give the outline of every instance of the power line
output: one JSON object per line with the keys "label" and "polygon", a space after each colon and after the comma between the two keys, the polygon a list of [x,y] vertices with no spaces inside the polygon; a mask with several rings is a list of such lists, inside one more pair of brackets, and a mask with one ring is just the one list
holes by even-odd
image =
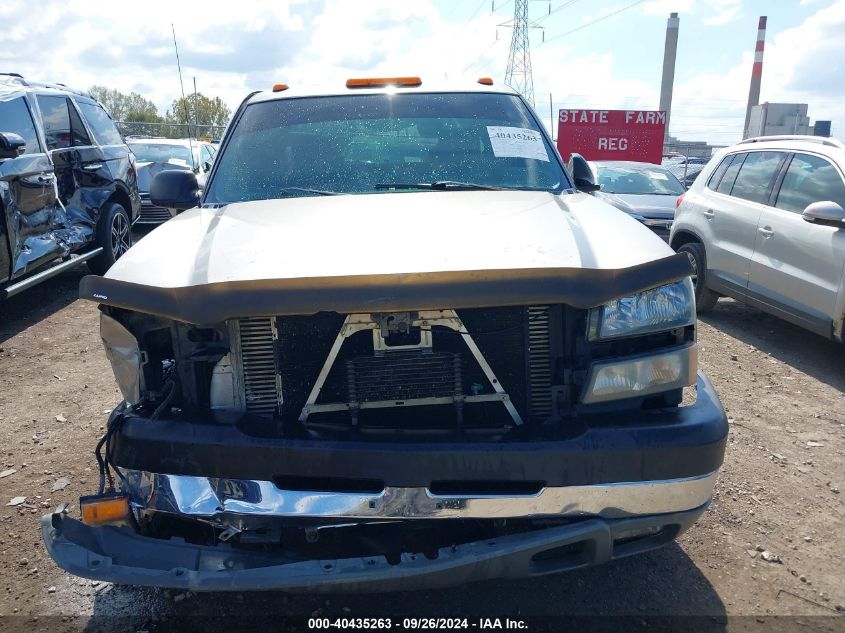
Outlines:
{"label": "power line", "polygon": [[498,7],[498,9],[495,7],[495,3],[490,7],[494,10],[491,12],[495,12],[497,10],[500,10],[506,7],[512,0],[506,0],[505,2]]}
{"label": "power line", "polygon": [[489,66],[497,60],[495,58],[490,60],[482,66],[478,68],[476,72],[481,75],[483,75],[483,74]]}
{"label": "power line", "polygon": [[480,60],[481,60],[484,55],[493,48],[493,46],[499,41],[495,40],[486,48],[471,62],[464,68],[462,72],[465,73]]}
{"label": "power line", "polygon": [[647,0],[636,0],[636,1],[606,15],[589,22],[551,38],[546,39],[545,44],[559,38],[566,36],[598,23],[634,7],[645,2]]}
{"label": "power line", "polygon": [[[681,97],[680,99],[676,99],[674,103],[683,103],[692,105],[696,105],[701,102],[693,98]],[[745,100],[735,99],[727,99],[719,96],[718,103],[739,103],[743,104],[743,109],[746,102]],[[586,93],[567,93],[568,96],[585,97],[594,97],[594,94]]]}
{"label": "power line", "polygon": [[[462,73],[466,73],[471,68],[479,62],[498,42],[498,35],[492,43],[485,48],[475,59],[464,67]],[[467,22],[468,23],[473,19],[483,5],[483,2],[476,10]],[[497,8],[499,10],[505,7],[513,0],[507,0]],[[488,62],[482,69],[487,67],[492,62]],[[490,8],[496,10],[496,9],[492,4]]]}
{"label": "power line", "polygon": [[560,6],[552,10],[546,15],[539,18],[536,22],[538,25],[556,13],[577,3],[580,0],[569,0]]}
{"label": "power line", "polygon": [[482,0],[482,1],[475,10],[470,17],[465,23],[465,24],[469,24],[476,16],[483,6],[486,4],[487,0]]}

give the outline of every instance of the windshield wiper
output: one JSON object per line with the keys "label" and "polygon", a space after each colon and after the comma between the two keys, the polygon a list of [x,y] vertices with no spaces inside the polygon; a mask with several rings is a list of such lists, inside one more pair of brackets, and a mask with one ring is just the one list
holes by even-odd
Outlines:
{"label": "windshield wiper", "polygon": [[313,189],[297,187],[286,187],[279,190],[279,194],[292,193],[301,193],[318,195],[323,196],[342,195],[338,192],[330,191]]}
{"label": "windshield wiper", "polygon": [[473,183],[454,181],[437,181],[429,183],[378,183],[374,185],[374,189],[378,190],[387,189],[408,189],[431,190],[500,190],[503,188]]}

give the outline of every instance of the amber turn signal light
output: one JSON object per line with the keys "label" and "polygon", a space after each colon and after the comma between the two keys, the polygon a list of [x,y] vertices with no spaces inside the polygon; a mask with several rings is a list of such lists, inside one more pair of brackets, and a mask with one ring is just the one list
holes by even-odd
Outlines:
{"label": "amber turn signal light", "polygon": [[351,78],[346,81],[346,88],[360,88],[392,86],[408,86],[413,87],[421,85],[421,77],[406,76],[408,77],[365,78]]}
{"label": "amber turn signal light", "polygon": [[80,506],[83,523],[92,526],[99,526],[107,524],[125,522],[129,517],[130,512],[128,499],[125,495],[112,493],[101,495],[93,495],[80,498]]}

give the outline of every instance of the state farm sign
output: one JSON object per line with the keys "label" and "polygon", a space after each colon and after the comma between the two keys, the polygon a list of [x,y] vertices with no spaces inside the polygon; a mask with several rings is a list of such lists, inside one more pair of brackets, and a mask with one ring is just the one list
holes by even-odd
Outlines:
{"label": "state farm sign", "polygon": [[662,111],[560,109],[559,116],[557,145],[563,159],[567,162],[571,153],[579,153],[589,160],[628,160],[660,164],[662,158],[666,116]]}

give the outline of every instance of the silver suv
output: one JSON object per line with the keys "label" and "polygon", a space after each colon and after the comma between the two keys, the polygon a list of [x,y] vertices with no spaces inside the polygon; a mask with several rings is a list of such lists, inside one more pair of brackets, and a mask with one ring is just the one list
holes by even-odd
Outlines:
{"label": "silver suv", "polygon": [[670,246],[689,255],[697,274],[694,278],[698,312],[712,308],[720,295],[729,296],[831,339],[843,340],[843,316],[845,312],[845,286],[842,279],[845,256],[845,144],[833,139],[807,136],[774,136],[748,139],[715,155],[693,185],[679,200],[670,237]]}

